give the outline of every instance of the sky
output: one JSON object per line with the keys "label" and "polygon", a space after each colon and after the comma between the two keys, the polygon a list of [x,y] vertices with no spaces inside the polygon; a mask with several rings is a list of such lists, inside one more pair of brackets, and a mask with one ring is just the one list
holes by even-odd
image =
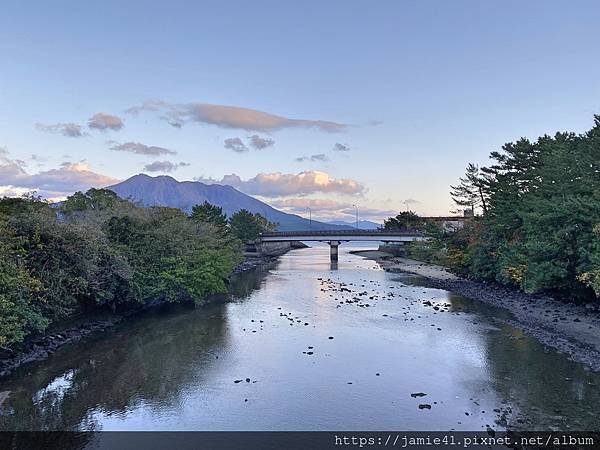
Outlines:
{"label": "sky", "polygon": [[446,215],[456,209],[449,195],[449,185],[455,184],[469,162],[486,166],[489,153],[523,136],[532,139],[559,131],[583,132],[592,126],[594,114],[600,113],[600,61],[596,44],[600,41],[600,3],[596,1],[387,1],[226,1],[30,1],[4,2],[0,16],[0,195],[17,195],[33,191],[49,199],[58,200],[75,191],[110,185],[139,173],[231,185],[282,210],[306,215],[309,206],[315,219],[352,221],[357,207],[361,218],[378,221],[408,208],[422,215]]}

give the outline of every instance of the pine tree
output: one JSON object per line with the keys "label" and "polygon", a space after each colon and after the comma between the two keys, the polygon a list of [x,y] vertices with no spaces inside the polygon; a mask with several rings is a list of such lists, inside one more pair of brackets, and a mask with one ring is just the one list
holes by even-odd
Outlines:
{"label": "pine tree", "polygon": [[480,170],[479,167],[471,163],[469,163],[466,169],[465,176],[459,179],[460,183],[455,186],[451,186],[451,196],[454,202],[461,206],[470,206],[474,213],[476,206],[481,206],[484,215],[487,213],[487,201],[485,189],[486,181],[485,177]]}

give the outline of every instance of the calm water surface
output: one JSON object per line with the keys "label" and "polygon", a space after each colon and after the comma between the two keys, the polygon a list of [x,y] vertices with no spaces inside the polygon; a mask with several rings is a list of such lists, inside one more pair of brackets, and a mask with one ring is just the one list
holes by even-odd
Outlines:
{"label": "calm water surface", "polygon": [[443,291],[424,287],[424,280],[414,276],[386,273],[375,263],[347,253],[350,246],[341,246],[339,265],[331,267],[326,246],[289,252],[273,268],[240,276],[234,281],[232,301],[201,308],[172,307],[166,311],[152,312],[87,341],[59,351],[48,360],[22,369],[0,384],[0,429],[161,430],[452,430],[477,430],[487,427],[533,429],[599,429],[600,377],[501,322],[504,312]]}

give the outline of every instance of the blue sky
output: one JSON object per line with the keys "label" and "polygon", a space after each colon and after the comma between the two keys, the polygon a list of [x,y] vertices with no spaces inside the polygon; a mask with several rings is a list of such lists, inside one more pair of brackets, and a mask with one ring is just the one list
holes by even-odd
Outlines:
{"label": "blue sky", "polygon": [[355,203],[364,218],[378,219],[406,207],[404,201],[411,198],[410,208],[426,215],[446,214],[453,208],[448,191],[470,161],[486,165],[488,153],[522,136],[531,138],[561,130],[582,132],[591,126],[594,113],[600,113],[600,60],[596,44],[600,41],[600,2],[517,1],[493,2],[467,1],[300,1],[41,2],[20,1],[3,4],[0,28],[0,192],[12,194],[35,189],[53,199],[92,185],[109,184],[141,172],[153,175],[168,174],[180,180],[202,179],[229,183],[280,208],[301,214],[310,203],[315,218],[353,219]]}

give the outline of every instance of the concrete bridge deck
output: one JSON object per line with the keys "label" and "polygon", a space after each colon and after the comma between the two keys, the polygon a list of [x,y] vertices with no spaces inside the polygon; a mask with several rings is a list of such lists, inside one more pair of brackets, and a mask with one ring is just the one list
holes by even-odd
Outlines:
{"label": "concrete bridge deck", "polygon": [[330,256],[332,261],[337,261],[338,257],[338,247],[341,242],[359,241],[393,243],[402,243],[426,239],[424,234],[415,230],[397,231],[373,230],[360,230],[315,231],[302,231],[270,232],[262,233],[257,240],[258,245],[266,244],[270,242],[292,242],[297,241],[316,242],[328,242],[330,246]]}

